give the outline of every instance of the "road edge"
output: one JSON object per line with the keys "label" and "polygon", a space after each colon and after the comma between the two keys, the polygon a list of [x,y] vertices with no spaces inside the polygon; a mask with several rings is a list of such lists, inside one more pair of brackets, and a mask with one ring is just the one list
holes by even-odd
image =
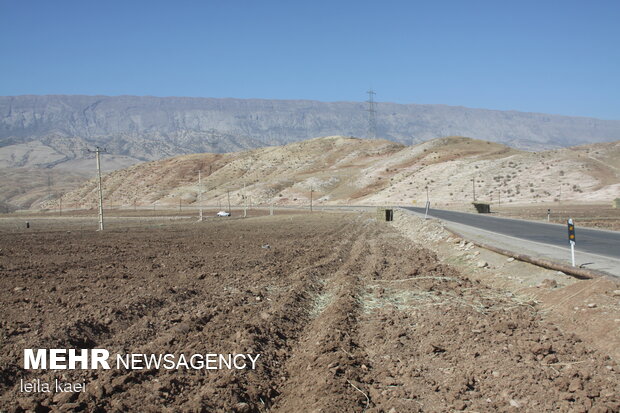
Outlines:
{"label": "road edge", "polygon": [[463,239],[466,239],[476,246],[522,261],[545,268],[553,270],[561,271],[566,274],[579,279],[591,279],[601,277],[609,277],[616,278],[611,274],[603,271],[574,267],[564,264],[544,259],[533,257],[529,255],[516,253],[515,252],[503,249],[481,242],[472,239],[458,232],[444,226],[445,230]]}

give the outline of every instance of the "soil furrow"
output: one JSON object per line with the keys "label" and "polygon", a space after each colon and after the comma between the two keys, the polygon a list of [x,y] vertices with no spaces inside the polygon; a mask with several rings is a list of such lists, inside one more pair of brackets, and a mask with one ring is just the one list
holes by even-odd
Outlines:
{"label": "soil furrow", "polygon": [[366,229],[351,237],[354,241],[347,258],[326,279],[322,297],[327,296],[327,302],[321,303],[321,307],[299,341],[286,365],[288,380],[274,406],[274,411],[291,411],[301,409],[305,411],[346,411],[358,406],[368,406],[370,401],[359,388],[363,371],[366,367],[364,354],[357,341],[357,323],[359,308],[357,297],[359,293],[360,280],[371,267],[373,258],[369,255],[368,243],[369,231]]}
{"label": "soil furrow", "polygon": [[[440,261],[434,253],[399,236],[394,229],[366,214],[310,213],[201,223],[178,221],[165,224],[91,232],[69,232],[64,228],[34,233],[0,232],[0,299],[5,316],[0,322],[3,350],[0,354],[0,407],[12,412],[83,411],[198,411],[265,412],[269,411],[380,412],[413,411],[503,411],[514,409],[537,412],[546,410],[611,412],[620,410],[620,369],[614,360],[582,343],[576,335],[565,333],[544,318],[536,305],[507,291],[487,287]],[[255,370],[157,369],[65,370],[39,371],[22,369],[23,348],[53,348],[57,346],[82,348],[103,347],[114,353],[162,354],[261,353]],[[86,391],[66,394],[20,392],[20,378],[86,382]]]}

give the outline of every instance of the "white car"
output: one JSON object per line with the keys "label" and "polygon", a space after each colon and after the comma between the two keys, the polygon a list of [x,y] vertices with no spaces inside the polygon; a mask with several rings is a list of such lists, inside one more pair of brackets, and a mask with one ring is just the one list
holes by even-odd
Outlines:
{"label": "white car", "polygon": [[221,217],[227,217],[231,215],[229,212],[223,211],[219,211],[216,215],[216,216]]}

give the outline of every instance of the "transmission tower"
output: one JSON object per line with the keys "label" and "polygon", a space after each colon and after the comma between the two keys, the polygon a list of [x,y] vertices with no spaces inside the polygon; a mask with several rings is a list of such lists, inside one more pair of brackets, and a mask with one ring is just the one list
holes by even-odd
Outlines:
{"label": "transmission tower", "polygon": [[376,94],[372,88],[367,93],[369,97],[367,101],[368,105],[368,138],[376,139],[377,135],[376,118],[376,103],[374,99],[374,95]]}

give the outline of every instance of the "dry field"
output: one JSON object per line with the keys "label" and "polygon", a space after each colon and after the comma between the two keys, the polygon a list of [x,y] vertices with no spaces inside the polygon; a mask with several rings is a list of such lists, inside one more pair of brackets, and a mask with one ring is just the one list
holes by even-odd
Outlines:
{"label": "dry field", "polygon": [[[95,207],[89,209],[30,211],[29,210],[0,214],[0,220],[4,221],[5,229],[16,223],[22,223],[28,221],[34,223],[40,220],[44,223],[42,229],[49,228],[49,225],[69,228],[77,225],[82,226],[94,223],[96,228],[98,221],[98,211]],[[199,219],[199,209],[195,207],[172,208],[160,206],[155,207],[127,208],[104,208],[105,223],[111,222],[113,226],[121,228],[126,225],[131,225],[132,220],[157,221],[168,222],[172,219]],[[217,211],[228,211],[227,207],[217,208],[210,206],[203,208],[203,219],[208,220],[216,220]],[[253,217],[269,215],[270,207],[253,208],[247,207],[247,217]],[[292,214],[309,212],[309,207],[301,208],[274,208],[274,215],[285,213]],[[235,206],[230,209],[232,218],[239,218],[243,217],[244,212],[242,207]]]}
{"label": "dry field", "polygon": [[[438,259],[434,253],[409,241],[394,228],[377,222],[368,214],[316,213],[215,220],[202,223],[180,219],[119,224],[102,233],[84,229],[83,220],[47,220],[29,232],[18,229],[8,220],[0,221],[0,301],[3,311],[0,362],[0,406],[6,411],[225,411],[248,412],[287,411],[329,412],[478,411],[578,411],[609,412],[620,410],[620,368],[614,359],[549,320],[538,304],[501,289],[488,286]],[[257,370],[94,370],[70,370],[39,373],[22,369],[23,348],[107,348],[112,353],[260,353]],[[86,381],[86,392],[30,395],[19,392],[19,381],[36,379]]]}

